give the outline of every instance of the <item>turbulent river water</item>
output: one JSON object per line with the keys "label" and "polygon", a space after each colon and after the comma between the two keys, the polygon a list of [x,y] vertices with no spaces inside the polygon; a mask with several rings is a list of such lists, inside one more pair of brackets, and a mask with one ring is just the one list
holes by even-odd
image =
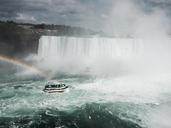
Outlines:
{"label": "turbulent river water", "polygon": [[[171,126],[170,122],[171,116],[171,80],[170,78],[171,74],[166,64],[164,69],[162,64],[157,65],[157,61],[149,64],[143,63],[144,61],[135,61],[135,55],[134,58],[134,63],[125,58],[121,60],[115,58],[114,61],[107,60],[103,61],[99,60],[87,64],[80,59],[73,63],[65,60],[56,67],[52,61],[59,64],[59,60],[54,60],[54,54],[60,54],[55,52],[49,55],[47,51],[42,53],[43,48],[39,51],[39,57],[52,56],[52,59],[49,59],[48,63],[43,64],[43,60],[35,64],[41,69],[45,69],[44,74],[51,77],[43,78],[45,77],[27,70],[29,69],[18,66],[8,62],[0,61],[0,128],[170,128]],[[46,83],[50,79],[52,79],[70,85],[69,90],[63,93],[45,93],[42,91]],[[80,53],[85,55],[83,56],[88,56],[88,54],[93,54],[93,50],[88,52]],[[129,57],[133,54],[130,49],[135,48],[134,46],[129,49],[126,48],[126,51],[129,51]],[[121,52],[118,52],[118,55],[125,55],[125,49]],[[75,44],[74,49],[84,46],[79,44],[79,46]],[[61,46],[63,48],[56,47],[65,50],[66,46]],[[122,49],[121,44],[117,49]],[[101,43],[99,47],[103,47],[103,43]],[[56,40],[54,37],[49,40]],[[48,47],[41,44],[41,47]],[[78,63],[85,66],[78,66]],[[74,52],[70,49],[69,53]],[[47,37],[44,42],[47,43]],[[109,54],[106,49],[105,53]],[[97,51],[94,55],[99,54]],[[112,57],[116,54],[113,52]],[[156,71],[156,64],[158,69]],[[58,47],[60,44],[58,41]]]}

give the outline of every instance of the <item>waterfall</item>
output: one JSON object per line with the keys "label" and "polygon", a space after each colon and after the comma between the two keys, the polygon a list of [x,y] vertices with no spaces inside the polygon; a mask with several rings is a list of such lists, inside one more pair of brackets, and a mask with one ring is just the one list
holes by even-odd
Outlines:
{"label": "waterfall", "polygon": [[142,46],[142,42],[140,39],[126,38],[113,38],[95,37],[87,38],[75,37],[47,36],[41,36],[39,43],[38,52],[38,56],[43,59],[47,59],[72,58],[77,58],[79,57],[83,59],[86,58],[96,58],[100,57],[115,58],[128,58],[138,54],[141,50],[140,49]]}
{"label": "waterfall", "polygon": [[52,71],[72,73],[81,73],[79,72],[87,73],[87,72],[92,74],[103,75],[107,74],[108,75],[113,75],[121,74],[125,72],[140,72],[147,71],[151,70],[153,72],[157,70],[165,70],[163,69],[170,66],[170,61],[169,57],[171,49],[171,39],[167,39],[159,38],[154,39],[126,38],[117,38],[95,37],[84,37],[86,38],[81,37],[49,36],[42,36],[39,41],[38,54],[38,58],[40,63],[39,65],[43,68],[41,69],[46,69]]}

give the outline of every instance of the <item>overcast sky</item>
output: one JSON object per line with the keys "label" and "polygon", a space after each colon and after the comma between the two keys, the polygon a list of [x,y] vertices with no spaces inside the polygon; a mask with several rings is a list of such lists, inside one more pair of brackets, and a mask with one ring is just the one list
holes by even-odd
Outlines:
{"label": "overcast sky", "polygon": [[122,1],[123,3],[126,1],[131,1],[137,6],[143,10],[143,11],[148,13],[154,9],[158,8],[166,12],[167,16],[171,10],[171,0],[0,0],[0,19],[3,20],[13,20],[22,22],[43,23],[64,24],[78,26],[83,26],[90,27],[94,26],[98,27],[99,26],[111,17],[111,11],[115,6],[116,1]]}

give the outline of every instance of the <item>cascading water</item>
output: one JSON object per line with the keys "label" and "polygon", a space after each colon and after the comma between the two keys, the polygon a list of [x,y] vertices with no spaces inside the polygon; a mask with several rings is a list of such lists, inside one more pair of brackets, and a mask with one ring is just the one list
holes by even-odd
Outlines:
{"label": "cascading water", "polygon": [[142,40],[138,39],[128,38],[112,38],[94,37],[88,38],[68,37],[64,37],[46,36],[42,36],[39,41],[38,56],[43,59],[55,59],[71,57],[73,58],[77,57],[84,58],[98,58],[102,57],[115,58],[128,58],[140,53],[142,46]]}
{"label": "cascading water", "polygon": [[72,74],[78,74],[83,73],[81,74],[102,75],[117,75],[124,70],[125,70],[122,62],[120,61],[125,61],[130,60],[136,58],[143,53],[143,43],[141,39],[127,38],[118,38],[96,37],[75,37],[55,36],[42,36],[39,41],[38,54],[39,59],[41,60],[41,64],[43,71],[44,69],[50,71],[51,73],[50,77],[53,77],[52,73],[53,74],[60,73],[60,72]]}
{"label": "cascading water", "polygon": [[[52,68],[53,71],[55,66],[56,67],[63,70],[68,68],[75,70],[69,72],[73,72],[77,69],[81,70],[88,67],[92,69],[99,70],[103,69],[108,72],[107,70],[112,70],[104,67],[109,67],[114,68],[114,72],[122,66],[125,71],[125,67],[132,66],[131,68],[134,70],[140,70],[146,68],[148,71],[155,67],[160,65],[161,66],[156,68],[158,69],[161,67],[166,67],[165,63],[168,63],[166,57],[168,57],[170,49],[170,39],[168,38],[162,39],[164,38],[158,39],[159,38],[153,39],[129,38],[118,38],[96,37],[76,37],[54,36],[42,36],[39,41],[38,54],[39,59],[42,60],[41,65],[43,61],[47,64],[47,68]],[[104,74],[103,70],[101,74]],[[152,69],[155,70],[157,69]]]}

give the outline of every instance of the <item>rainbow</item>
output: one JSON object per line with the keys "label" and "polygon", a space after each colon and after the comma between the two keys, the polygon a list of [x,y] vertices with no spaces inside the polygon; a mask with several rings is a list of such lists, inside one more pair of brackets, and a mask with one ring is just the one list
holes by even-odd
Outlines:
{"label": "rainbow", "polygon": [[35,73],[40,75],[41,76],[46,77],[46,76],[41,70],[37,68],[32,65],[28,64],[27,63],[17,59],[5,56],[0,55],[0,61],[2,61],[16,65],[29,70]]}

